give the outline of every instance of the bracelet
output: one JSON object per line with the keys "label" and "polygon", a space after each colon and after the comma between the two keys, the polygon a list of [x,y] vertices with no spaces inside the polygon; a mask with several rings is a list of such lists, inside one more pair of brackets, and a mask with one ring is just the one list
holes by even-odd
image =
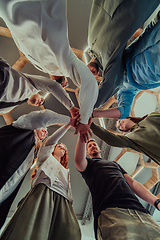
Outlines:
{"label": "bracelet", "polygon": [[157,206],[160,202],[160,199],[158,199],[154,202],[154,206],[160,211],[160,208],[159,210]]}

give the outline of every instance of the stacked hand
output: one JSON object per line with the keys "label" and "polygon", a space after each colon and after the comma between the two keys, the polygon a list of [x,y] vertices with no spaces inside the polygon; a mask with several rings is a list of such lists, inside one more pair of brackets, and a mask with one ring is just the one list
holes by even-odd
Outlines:
{"label": "stacked hand", "polygon": [[75,117],[71,118],[70,119],[70,125],[75,128],[77,128],[75,127],[79,124],[80,118],[80,114],[77,114]]}
{"label": "stacked hand", "polygon": [[79,109],[74,106],[69,110],[71,114],[71,115],[73,118],[77,116],[79,113]]}
{"label": "stacked hand", "polygon": [[75,134],[77,134],[79,132],[80,134],[80,138],[82,142],[87,142],[89,139],[89,134],[92,138],[92,132],[91,134],[90,126],[92,122],[92,117],[90,117],[88,124],[83,124],[79,122],[78,121],[75,128],[76,128]]}
{"label": "stacked hand", "polygon": [[70,121],[71,126],[75,127],[76,128],[75,133],[76,135],[79,131],[80,135],[80,138],[82,142],[87,142],[88,139],[89,141],[89,134],[92,138],[92,134],[90,128],[90,127],[92,120],[92,116],[89,120],[88,124],[86,124],[80,123],[80,118],[79,109],[75,107],[74,107],[69,110],[72,116],[71,120]]}

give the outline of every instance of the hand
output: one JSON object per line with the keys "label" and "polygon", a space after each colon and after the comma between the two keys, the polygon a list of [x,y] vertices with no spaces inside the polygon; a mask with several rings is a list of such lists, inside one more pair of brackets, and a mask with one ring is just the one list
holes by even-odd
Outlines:
{"label": "hand", "polygon": [[[88,132],[87,134],[81,134],[80,132],[80,136],[81,142],[85,142],[86,143],[89,139],[88,133],[89,133],[92,138],[92,134],[90,130]],[[88,123],[89,128],[90,128],[92,121],[92,117],[90,117]]]}
{"label": "hand", "polygon": [[80,115],[79,113],[76,117],[72,118],[70,118],[70,124],[72,127],[76,127],[79,123],[79,122],[81,119],[80,120]]}
{"label": "hand", "polygon": [[69,110],[70,112],[72,117],[76,117],[79,113],[79,109],[74,106]]}
{"label": "hand", "polygon": [[89,141],[89,134],[92,138],[92,134],[90,129],[90,125],[89,124],[85,124],[79,123],[76,127],[75,135],[76,134],[79,132],[80,132],[80,138],[82,142],[84,141],[85,143],[88,139]]}
{"label": "hand", "polygon": [[80,134],[80,139],[83,144],[83,142],[87,143],[88,140],[89,142],[89,138],[88,133],[84,134]]}

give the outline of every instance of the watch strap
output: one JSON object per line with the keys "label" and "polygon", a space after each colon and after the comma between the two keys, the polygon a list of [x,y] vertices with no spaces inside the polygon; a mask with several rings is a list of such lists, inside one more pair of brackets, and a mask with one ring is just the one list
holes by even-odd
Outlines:
{"label": "watch strap", "polygon": [[160,203],[160,199],[158,199],[154,202],[154,205],[160,212],[160,208],[159,210],[157,205]]}

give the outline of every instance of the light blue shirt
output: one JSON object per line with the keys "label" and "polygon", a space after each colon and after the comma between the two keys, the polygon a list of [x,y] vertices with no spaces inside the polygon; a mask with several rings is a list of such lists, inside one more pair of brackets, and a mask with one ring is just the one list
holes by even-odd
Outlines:
{"label": "light blue shirt", "polygon": [[122,88],[118,92],[118,108],[121,113],[121,118],[125,118],[125,117],[129,116],[134,98],[139,91],[151,89],[160,86],[160,21],[153,25],[148,26],[140,38],[131,46],[126,51],[126,71],[124,77]]}

